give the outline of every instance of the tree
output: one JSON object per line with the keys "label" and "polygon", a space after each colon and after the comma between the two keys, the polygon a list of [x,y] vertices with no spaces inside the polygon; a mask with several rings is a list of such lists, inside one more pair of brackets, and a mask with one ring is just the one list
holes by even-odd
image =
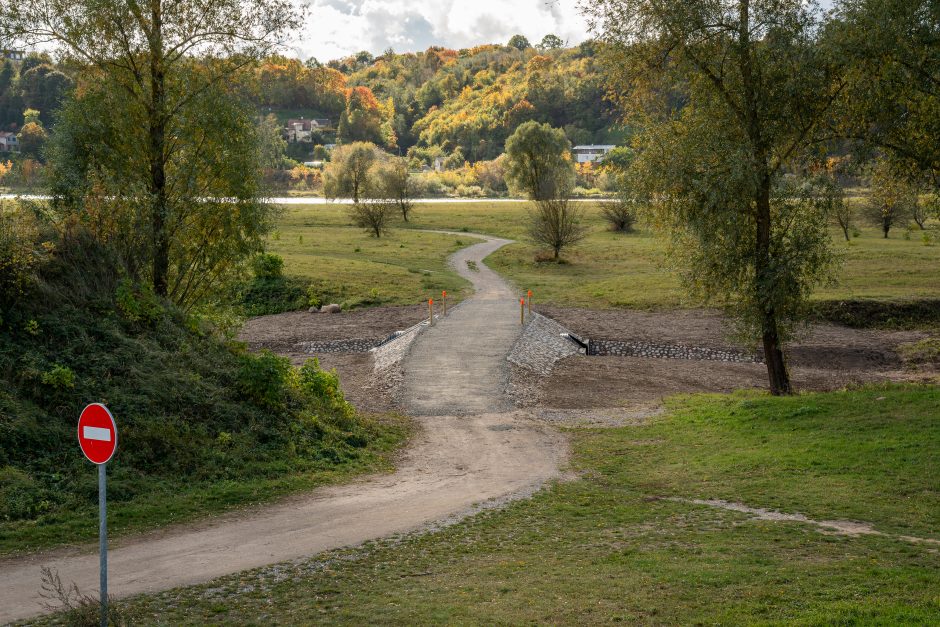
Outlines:
{"label": "tree", "polygon": [[521,51],[524,51],[530,48],[531,46],[527,38],[521,34],[517,34],[512,36],[506,45],[509,47],[515,48]]}
{"label": "tree", "polygon": [[279,169],[284,166],[287,144],[283,136],[281,125],[273,114],[261,118],[258,128],[258,136],[262,167],[269,169]]}
{"label": "tree", "polygon": [[935,187],[940,187],[940,144],[935,140],[940,134],[940,39],[936,36],[940,18],[940,5],[934,0],[840,0],[836,4],[836,19],[829,29],[829,36],[839,56],[849,63],[848,81],[840,99],[839,131],[868,145],[886,149],[890,157],[904,167],[933,177]]}
{"label": "tree", "polygon": [[553,260],[557,262],[563,249],[577,244],[586,237],[587,230],[581,223],[584,213],[572,203],[567,196],[535,200],[535,207],[530,213],[529,236],[536,245],[543,245],[551,249],[553,253]]}
{"label": "tree", "polygon": [[561,38],[553,34],[546,34],[543,38],[538,46],[540,50],[544,51],[562,48],[565,44]]}
{"label": "tree", "polygon": [[[111,116],[131,119],[138,129],[129,138],[104,137],[119,150],[133,167],[134,181],[147,180],[137,197],[127,196],[126,202],[146,211],[150,244],[146,253],[149,260],[151,281],[156,295],[168,297],[174,226],[182,220],[177,211],[204,199],[205,186],[184,184],[189,173],[179,167],[195,152],[203,152],[199,140],[185,134],[193,119],[204,119],[200,108],[206,94],[225,84],[229,77],[280,44],[288,28],[297,24],[290,0],[189,0],[185,3],[151,0],[143,5],[133,0],[117,0],[102,3],[96,0],[4,0],[0,5],[0,40],[28,45],[53,42],[62,53],[87,68],[86,80],[122,92],[109,100],[119,109],[101,109]],[[236,185],[231,193],[255,194],[253,186]],[[240,196],[238,202],[253,203],[251,196]],[[209,160],[213,165],[224,168],[222,160]],[[236,197],[222,192],[221,197]]]}
{"label": "tree", "polygon": [[46,130],[39,122],[31,121],[24,124],[17,136],[20,152],[25,157],[40,160],[48,137]]}
{"label": "tree", "polygon": [[393,158],[378,167],[375,176],[377,180],[375,184],[382,198],[395,204],[400,212],[404,221],[408,223],[408,218],[413,208],[415,187],[409,171],[407,160],[403,158]]}
{"label": "tree", "polygon": [[888,161],[880,159],[873,168],[870,180],[871,198],[868,208],[869,219],[882,229],[884,239],[888,239],[891,228],[906,217],[912,214],[919,202],[916,188],[903,176],[898,176]]}
{"label": "tree", "polygon": [[553,129],[550,125],[529,121],[519,126],[506,142],[506,153],[508,161],[507,177],[526,193],[531,200],[546,200],[565,197],[570,193],[574,178],[574,169],[569,156],[570,145],[562,129]]}
{"label": "tree", "polygon": [[45,116],[43,121],[49,124],[52,120],[52,114],[58,109],[66,95],[73,88],[73,82],[66,74],[57,70],[50,64],[41,64],[20,75],[19,85],[23,101],[27,107],[33,108],[43,112]]}
{"label": "tree", "polygon": [[372,236],[378,238],[389,231],[389,223],[396,210],[396,206],[394,202],[383,199],[369,199],[362,202],[356,202],[351,206],[349,211],[350,217],[355,225],[366,230]]}
{"label": "tree", "polygon": [[839,91],[837,69],[818,44],[820,11],[816,5],[794,0],[582,0],[590,20],[606,41],[604,57],[616,99],[641,131],[635,139],[637,157],[630,166],[635,187],[649,197],[653,222],[663,227],[672,239],[671,254],[693,292],[708,301],[727,304],[742,335],[762,340],[771,393],[779,395],[793,392],[783,348],[792,326],[805,315],[805,304],[814,285],[827,278],[833,261],[825,216],[815,199],[782,187],[782,173],[813,145]]}
{"label": "tree", "polygon": [[[167,147],[165,191],[166,223],[160,226],[167,243],[165,296],[185,310],[210,301],[229,286],[250,258],[263,249],[265,235],[272,229],[276,208],[262,199],[262,156],[255,111],[224,83],[206,83],[202,76],[193,78],[193,84],[203,84],[203,89],[186,101],[182,114],[172,122],[173,144]],[[116,252],[124,271],[133,280],[146,283],[152,275],[154,247],[151,193],[153,185],[149,154],[151,136],[146,123],[148,114],[132,96],[104,76],[84,87],[80,96],[65,103],[48,146],[54,210],[66,217],[65,223],[83,224],[101,244]],[[196,74],[204,70],[195,64],[188,69]]]}
{"label": "tree", "polygon": [[350,89],[347,94],[346,109],[341,115],[338,127],[338,139],[341,143],[364,142],[370,142],[391,147],[395,145],[395,136],[387,122],[386,111],[368,87],[357,86]]}
{"label": "tree", "polygon": [[855,212],[851,204],[846,201],[844,190],[831,172],[825,172],[817,176],[809,182],[818,198],[822,209],[826,214],[832,216],[842,231],[846,242],[851,240],[850,234],[854,224]]}
{"label": "tree", "polygon": [[380,154],[375,145],[367,142],[357,142],[350,144],[336,147],[333,151],[331,159],[324,172],[324,192],[327,198],[338,198],[345,197],[353,199],[354,204],[358,204],[361,198],[368,196],[371,171]]}

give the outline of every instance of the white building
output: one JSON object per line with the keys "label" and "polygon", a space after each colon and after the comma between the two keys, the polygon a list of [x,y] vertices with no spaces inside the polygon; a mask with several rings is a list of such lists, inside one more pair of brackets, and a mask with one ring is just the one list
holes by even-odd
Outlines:
{"label": "white building", "polygon": [[572,150],[573,155],[577,163],[587,163],[585,162],[595,163],[603,160],[608,153],[616,147],[615,145],[577,145]]}

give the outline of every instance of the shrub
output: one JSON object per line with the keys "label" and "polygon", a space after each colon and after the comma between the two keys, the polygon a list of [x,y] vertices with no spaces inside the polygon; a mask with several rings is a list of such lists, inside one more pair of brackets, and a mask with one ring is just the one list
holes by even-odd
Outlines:
{"label": "shrub", "polygon": [[292,370],[289,359],[276,355],[269,351],[264,350],[256,354],[246,354],[241,356],[241,363],[237,377],[239,390],[249,399],[259,406],[274,409],[283,408],[286,400],[287,386]]}
{"label": "shrub", "polygon": [[636,210],[631,202],[623,200],[618,200],[611,202],[603,203],[601,209],[601,215],[605,221],[609,224],[610,229],[615,232],[630,233],[634,231],[637,218]]}
{"label": "shrub", "polygon": [[41,375],[41,382],[45,385],[52,387],[53,389],[60,390],[70,389],[75,387],[75,373],[69,368],[60,364],[55,364],[53,368]]}
{"label": "shrub", "polygon": [[252,262],[252,269],[256,278],[263,279],[276,279],[283,277],[283,269],[284,263],[281,257],[272,253],[263,253],[256,256]]}
{"label": "shrub", "polygon": [[136,285],[128,279],[124,279],[117,286],[115,298],[117,308],[128,321],[135,322],[143,322],[147,324],[153,324],[164,314],[164,310],[150,285]]}
{"label": "shrub", "polygon": [[396,203],[381,200],[354,203],[349,210],[350,218],[356,226],[362,228],[374,237],[378,238],[389,231],[389,223],[396,210]]}
{"label": "shrub", "polygon": [[37,244],[38,230],[35,221],[21,211],[7,209],[5,204],[0,204],[0,306],[9,306],[24,296],[35,281],[35,271],[41,259],[43,248]]}
{"label": "shrub", "polygon": [[20,520],[33,518],[50,507],[46,494],[30,476],[21,470],[8,466],[0,468],[0,519],[7,520]]}

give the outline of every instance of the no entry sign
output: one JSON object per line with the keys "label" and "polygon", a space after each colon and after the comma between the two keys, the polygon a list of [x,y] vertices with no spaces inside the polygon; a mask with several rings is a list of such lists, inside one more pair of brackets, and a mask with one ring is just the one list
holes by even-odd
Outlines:
{"label": "no entry sign", "polygon": [[78,437],[81,449],[85,456],[92,462],[99,465],[107,463],[114,455],[117,444],[117,433],[116,424],[112,415],[104,405],[97,403],[88,405],[82,412],[78,424]]}

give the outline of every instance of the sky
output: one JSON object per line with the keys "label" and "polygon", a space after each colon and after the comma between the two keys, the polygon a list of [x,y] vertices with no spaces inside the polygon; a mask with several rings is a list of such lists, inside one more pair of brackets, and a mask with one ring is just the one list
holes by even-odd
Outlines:
{"label": "sky", "polygon": [[391,47],[397,52],[419,51],[435,45],[458,49],[486,43],[505,43],[514,34],[523,34],[535,45],[548,33],[556,34],[571,45],[576,45],[588,37],[588,28],[574,0],[302,0],[306,21],[305,27],[299,31],[292,47],[302,59],[314,57],[323,62],[363,50],[378,54]]}

